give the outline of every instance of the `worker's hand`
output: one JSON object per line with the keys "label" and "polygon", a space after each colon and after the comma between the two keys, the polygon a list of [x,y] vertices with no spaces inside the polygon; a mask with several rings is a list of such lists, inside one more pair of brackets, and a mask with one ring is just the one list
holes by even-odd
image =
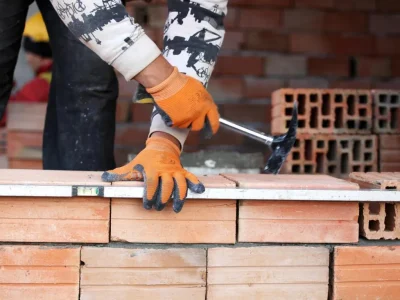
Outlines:
{"label": "worker's hand", "polygon": [[145,89],[154,99],[156,108],[167,126],[181,128],[189,128],[193,131],[202,131],[208,139],[217,132],[219,128],[219,117],[218,108],[211,96],[200,82],[194,78],[181,73],[174,67],[172,74],[166,80],[154,87]]}
{"label": "worker's hand", "polygon": [[155,136],[151,136],[146,143],[146,148],[139,153],[131,162],[122,167],[103,173],[102,178],[106,182],[121,181],[137,181],[144,180],[145,184],[143,199],[143,205],[145,209],[151,209],[154,204],[155,210],[162,210],[165,206],[169,199],[173,196],[173,211],[180,212],[183,206],[187,193],[188,188],[193,192],[198,193],[202,193],[206,190],[204,186],[194,175],[183,168],[180,161],[180,150],[174,143],[166,138]]}

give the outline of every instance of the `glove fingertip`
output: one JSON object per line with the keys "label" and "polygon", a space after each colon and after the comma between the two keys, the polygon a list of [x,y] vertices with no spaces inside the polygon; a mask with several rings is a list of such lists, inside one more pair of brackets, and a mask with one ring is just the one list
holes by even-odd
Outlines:
{"label": "glove fingertip", "polygon": [[192,192],[196,193],[201,194],[205,192],[205,186],[200,182],[196,184],[192,182],[189,180],[187,180],[188,187]]}
{"label": "glove fingertip", "polygon": [[176,201],[174,201],[173,206],[173,210],[175,213],[179,213],[182,210],[185,200],[179,200],[179,199]]}

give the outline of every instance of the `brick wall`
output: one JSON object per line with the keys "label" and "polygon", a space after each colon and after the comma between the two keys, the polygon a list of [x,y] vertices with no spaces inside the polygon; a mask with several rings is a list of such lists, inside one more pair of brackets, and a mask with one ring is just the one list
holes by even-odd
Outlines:
{"label": "brick wall", "polygon": [[[271,109],[270,102],[271,93],[280,88],[361,88],[365,89],[400,88],[400,37],[399,20],[400,6],[397,1],[359,0],[259,0],[255,1],[229,0],[225,40],[212,78],[208,88],[220,106],[221,113],[225,118],[235,120],[269,133]],[[161,47],[163,26],[167,11],[165,1],[157,0],[149,4],[139,1],[134,1],[128,4],[129,13],[145,27],[146,31]],[[262,146],[222,130],[212,142],[199,141],[195,136],[186,151],[219,147],[251,151],[259,151],[264,150]],[[134,114],[131,119],[136,122],[143,122],[143,114]],[[141,135],[135,142],[141,143],[143,136]],[[141,126],[129,125],[136,128]]]}

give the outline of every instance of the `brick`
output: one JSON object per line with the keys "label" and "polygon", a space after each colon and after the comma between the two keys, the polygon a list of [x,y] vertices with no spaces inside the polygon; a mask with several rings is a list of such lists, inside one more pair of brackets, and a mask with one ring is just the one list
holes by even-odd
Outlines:
{"label": "brick", "polygon": [[390,162],[392,163],[380,163],[380,171],[383,172],[400,172],[400,163],[394,163]]}
{"label": "brick", "polygon": [[323,54],[356,55],[354,54],[365,55],[375,54],[375,47],[374,39],[369,36],[343,36],[336,34],[323,34],[325,35],[306,33],[295,33],[290,35],[290,51],[297,53],[319,54]]}
{"label": "brick", "polygon": [[240,31],[235,31],[231,30],[226,32],[224,38],[223,44],[222,45],[221,50],[238,50],[243,48],[245,42],[244,33]]}
{"label": "brick", "polygon": [[264,71],[264,65],[265,63],[264,58],[260,57],[250,56],[220,56],[218,59],[213,72],[213,75],[262,75]]}
{"label": "brick", "polygon": [[[170,201],[163,211],[145,210],[142,204],[142,199],[112,199],[111,228],[111,239],[114,241],[120,241],[146,243],[234,243],[236,230],[236,202],[229,200],[187,200],[181,212],[177,214],[173,212]],[[236,188],[234,183],[220,176],[200,176],[199,179],[206,187],[215,187]],[[112,185],[119,186],[142,186],[143,182],[116,182]]]}
{"label": "brick", "polygon": [[360,172],[354,172],[349,175],[351,181],[355,182],[360,185],[367,188],[382,189],[382,190],[389,189],[391,190],[394,189],[400,190],[400,173],[388,173],[368,172],[364,173]]}
{"label": "brick", "polygon": [[245,34],[245,38],[244,49],[252,50],[267,51],[265,50],[286,52],[289,48],[289,40],[287,35],[279,33],[263,31],[251,31]]}
{"label": "brick", "polygon": [[29,160],[30,159],[37,160],[41,160],[42,154],[42,150],[43,132],[27,131],[19,131],[9,130],[7,136],[7,156],[10,158],[16,158]]}
{"label": "brick", "polygon": [[373,88],[378,89],[395,90],[399,90],[400,88],[400,78],[389,78],[389,79],[381,81],[376,81],[373,87]]}
{"label": "brick", "polygon": [[252,122],[269,123],[271,115],[271,106],[267,104],[248,104],[237,103],[233,104],[223,104],[222,109],[223,117],[229,120],[233,120],[236,122]]}
{"label": "brick", "polygon": [[229,248],[209,248],[208,253],[207,299],[292,299],[294,294],[298,297],[304,299],[328,299],[329,257],[328,249],[321,247],[268,246],[263,247]]}
{"label": "brick", "polygon": [[392,76],[396,77],[400,77],[400,59],[393,59],[391,62],[391,72]]}
{"label": "brick", "polygon": [[212,96],[215,102],[220,103],[227,101],[231,101],[240,99],[243,95],[243,83],[241,79],[237,78],[232,78],[224,77],[222,78],[212,78],[209,83],[208,90]]}
{"label": "brick", "polygon": [[321,31],[323,27],[324,15],[323,11],[314,10],[296,9],[291,10],[285,10],[284,15],[284,27],[289,30],[302,31]]}
{"label": "brick", "polygon": [[331,81],[329,87],[335,89],[371,89],[373,85],[373,84],[371,79],[361,79],[357,78],[355,79],[343,80]]}
{"label": "brick", "polygon": [[400,271],[398,266],[400,261],[400,247],[396,246],[362,246],[358,247],[340,246],[335,248],[334,257],[333,300],[346,299],[396,299],[400,293]]}
{"label": "brick", "polygon": [[235,7],[231,7],[231,5],[228,9],[228,14],[225,16],[224,21],[224,27],[229,30],[232,29],[236,29],[238,26],[238,22],[240,11],[240,9]]}
{"label": "brick", "polygon": [[21,198],[17,201],[12,197],[2,197],[0,200],[0,241],[13,242],[60,242],[101,243],[108,242],[110,202],[110,200],[101,198],[94,200],[90,198],[35,198],[29,197],[25,198]]}
{"label": "brick", "polygon": [[124,122],[128,121],[129,116],[129,112],[131,108],[132,103],[132,99],[130,98],[119,98],[117,99],[116,114],[116,122]]}
{"label": "brick", "polygon": [[116,129],[115,144],[119,146],[133,146],[144,147],[146,139],[147,139],[150,127],[150,123],[124,123],[122,124],[117,124]]}
{"label": "brick", "polygon": [[377,14],[376,14],[374,14],[370,16],[370,29],[371,33],[379,35],[388,34],[393,34],[400,33],[400,28],[399,30],[398,25],[400,21],[400,15]]}
{"label": "brick", "polygon": [[297,174],[326,174],[337,177],[347,178],[348,174],[353,171],[378,171],[377,142],[376,136],[346,135],[313,135],[299,134],[293,147],[287,158],[284,166],[282,172]]}
{"label": "brick", "polygon": [[382,149],[387,150],[385,149],[394,150],[400,149],[400,135],[382,134],[380,135],[379,136],[379,148]]}
{"label": "brick", "polygon": [[400,133],[400,92],[393,90],[373,90],[372,92],[374,104],[374,133]]}
{"label": "brick", "polygon": [[282,134],[286,132],[291,118],[295,100],[298,105],[298,133],[317,134],[347,133],[370,134],[372,130],[372,96],[369,90],[351,90],[329,89],[281,89],[274,92],[272,96],[272,134]]}
{"label": "brick", "polygon": [[272,76],[288,76],[292,77],[299,76],[305,76],[307,72],[307,67],[306,58],[303,56],[281,55],[271,55],[267,57],[267,62],[265,66],[265,74]]}
{"label": "brick", "polygon": [[334,6],[334,0],[323,0],[319,1],[311,0],[295,0],[295,3],[296,7],[302,7],[321,8],[333,8]]}
{"label": "brick", "polygon": [[[334,4],[335,8],[342,10],[359,11],[375,11],[376,7],[375,0],[350,0],[346,1],[340,0],[335,0]],[[377,1],[381,3],[381,0]]]}
{"label": "brick", "polygon": [[245,78],[245,98],[264,98],[266,99],[271,98],[272,93],[276,90],[278,90],[284,86],[284,80],[280,79],[261,78],[252,78]]}
{"label": "brick", "polygon": [[363,33],[368,31],[368,17],[365,13],[350,11],[352,12],[326,12],[324,19],[324,23],[323,27],[325,31],[330,32],[339,32],[348,33],[352,32]]}
{"label": "brick", "polygon": [[377,1],[377,7],[379,11],[388,12],[388,13],[399,12],[400,10],[400,3],[396,0],[381,0]]}
{"label": "brick", "polygon": [[128,98],[132,99],[132,98],[135,93],[138,86],[138,82],[134,80],[128,81],[124,80],[126,79],[120,75],[121,76],[117,76],[119,87],[119,97],[127,99]]}
{"label": "brick", "polygon": [[320,78],[310,77],[304,77],[306,78],[298,79],[290,79],[289,82],[288,87],[293,88],[302,88],[300,89],[307,88],[326,88],[330,85],[329,84],[328,80]]}
{"label": "brick", "polygon": [[376,40],[377,55],[388,55],[399,56],[400,54],[400,38],[396,36],[395,37],[391,36],[392,37],[377,37]]}
{"label": "brick", "polygon": [[43,131],[45,119],[47,103],[34,103],[24,102],[12,103],[12,102],[7,105],[7,130],[12,130],[35,131]]}
{"label": "brick", "polygon": [[278,29],[281,24],[281,13],[279,10],[265,9],[255,8],[247,9],[245,8],[240,10],[239,19],[239,27],[243,29],[264,29],[262,30],[271,29]]}
{"label": "brick", "polygon": [[41,299],[45,300],[60,299],[78,299],[79,289],[79,278],[80,248],[60,248],[41,246],[22,245],[20,246],[1,246],[0,267],[2,271],[0,275],[0,298],[9,300],[32,299]]}
{"label": "brick", "polygon": [[386,58],[369,58],[363,57],[361,58],[357,58],[357,75],[363,77],[389,77],[391,74],[391,67],[390,60]]}
{"label": "brick", "polygon": [[17,159],[9,158],[8,161],[8,168],[11,169],[28,169],[39,170],[43,169],[43,163],[41,159]]}
{"label": "brick", "polygon": [[[221,124],[220,128],[216,134],[210,139],[206,139],[200,138],[198,143],[199,149],[203,150],[211,146],[215,146],[219,147],[228,145],[237,147],[244,144],[245,142],[245,137],[242,135],[233,133],[233,132],[227,129],[222,125]],[[237,122],[236,118],[231,121]],[[225,114],[224,117],[226,117]],[[186,142],[185,145],[187,144]]]}
{"label": "brick", "polygon": [[82,260],[85,264],[81,269],[81,300],[96,299],[100,300],[117,299],[204,299],[206,291],[206,250],[193,248],[155,249],[135,249],[82,247]]}
{"label": "brick", "polygon": [[308,59],[308,74],[312,76],[340,76],[345,77],[349,75],[349,60],[345,58],[312,58],[312,57]]}
{"label": "brick", "polygon": [[250,2],[246,0],[230,0],[229,2],[229,6],[262,6],[281,7],[289,7],[293,5],[294,0],[254,0]]}
{"label": "brick", "polygon": [[143,104],[136,103],[132,104],[132,120],[134,123],[139,122],[150,122],[151,118],[151,114],[153,110],[154,105],[149,105]]}

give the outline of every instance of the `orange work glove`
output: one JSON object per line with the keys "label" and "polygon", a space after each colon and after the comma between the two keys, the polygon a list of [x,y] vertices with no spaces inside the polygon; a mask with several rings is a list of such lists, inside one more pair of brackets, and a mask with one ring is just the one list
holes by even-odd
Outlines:
{"label": "orange work glove", "polygon": [[180,161],[180,150],[174,143],[165,138],[157,136],[158,137],[150,137],[146,142],[146,147],[132,161],[125,165],[110,171],[104,172],[102,176],[103,181],[111,182],[116,181],[138,181],[144,179],[145,187],[143,198],[143,205],[145,209],[151,209],[154,204],[155,210],[163,210],[169,199],[173,196],[173,210],[178,213],[182,209],[187,193],[188,188],[193,192],[198,193],[202,193],[206,190],[204,186],[197,178],[197,177],[183,168]]}
{"label": "orange work glove", "polygon": [[185,128],[190,128],[194,131],[203,131],[204,135],[209,138],[217,132],[219,128],[219,117],[218,108],[211,96],[200,82],[194,78],[181,73],[175,66],[172,74],[166,80],[154,87],[145,89],[154,99],[156,108],[166,125],[170,127]]}

